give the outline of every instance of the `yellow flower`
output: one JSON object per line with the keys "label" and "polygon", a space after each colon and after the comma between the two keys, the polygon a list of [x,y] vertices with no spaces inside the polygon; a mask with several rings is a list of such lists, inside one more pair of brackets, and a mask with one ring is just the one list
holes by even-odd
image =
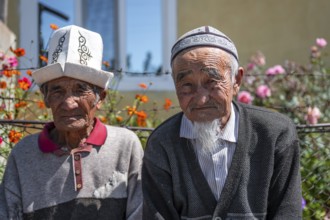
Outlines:
{"label": "yellow flower", "polygon": [[130,117],[131,116],[135,114],[136,112],[136,107],[133,106],[133,107],[128,106],[126,107],[127,113]]}

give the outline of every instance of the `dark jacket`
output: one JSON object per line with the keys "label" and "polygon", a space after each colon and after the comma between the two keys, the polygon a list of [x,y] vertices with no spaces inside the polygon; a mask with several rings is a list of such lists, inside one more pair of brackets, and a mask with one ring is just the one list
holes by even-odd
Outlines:
{"label": "dark jacket", "polygon": [[299,143],[294,125],[291,120],[281,114],[257,107],[238,103],[234,103],[239,113],[239,129],[237,145],[223,191],[217,203],[199,165],[197,157],[189,140],[179,136],[181,119],[183,114],[179,113],[167,120],[154,131],[149,138],[145,152],[142,174],[142,180],[144,199],[143,218],[147,220],[156,219],[174,220],[179,219],[229,219],[233,220],[246,219],[301,219],[301,186],[299,166]]}

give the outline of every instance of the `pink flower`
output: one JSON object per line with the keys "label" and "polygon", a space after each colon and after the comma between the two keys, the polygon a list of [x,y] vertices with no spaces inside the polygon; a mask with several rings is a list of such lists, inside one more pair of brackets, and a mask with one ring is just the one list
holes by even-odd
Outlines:
{"label": "pink flower", "polygon": [[252,103],[253,98],[249,92],[245,91],[241,91],[240,93],[239,91],[238,98],[237,97],[238,101],[243,103],[250,104]]}
{"label": "pink flower", "polygon": [[0,139],[0,145],[3,141],[3,138],[1,136]]}
{"label": "pink flower", "polygon": [[321,48],[323,48],[327,45],[327,41],[323,38],[317,38],[316,41],[317,46]]}
{"label": "pink flower", "polygon": [[269,96],[271,96],[271,92],[270,88],[266,85],[260,85],[257,89],[256,91],[256,95],[261,98],[271,97]]}
{"label": "pink flower", "polygon": [[266,74],[268,75],[272,75],[283,74],[285,73],[285,69],[280,65],[276,65],[272,67],[271,66],[268,70],[267,68]]}
{"label": "pink flower", "polygon": [[264,55],[261,51],[257,51],[256,54],[255,54],[250,58],[250,62],[251,62],[258,66],[264,66],[266,63],[266,59]]}
{"label": "pink flower", "polygon": [[247,70],[253,70],[255,66],[255,64],[253,63],[249,63],[247,66]]}
{"label": "pink flower", "polygon": [[18,61],[16,57],[14,55],[13,57],[9,57],[7,60],[8,64],[9,62],[10,67],[17,67],[18,65]]}
{"label": "pink flower", "polygon": [[305,116],[305,120],[310,124],[317,124],[318,120],[319,119],[321,115],[320,110],[316,107],[310,108],[312,107],[308,107],[307,111],[307,115]]}

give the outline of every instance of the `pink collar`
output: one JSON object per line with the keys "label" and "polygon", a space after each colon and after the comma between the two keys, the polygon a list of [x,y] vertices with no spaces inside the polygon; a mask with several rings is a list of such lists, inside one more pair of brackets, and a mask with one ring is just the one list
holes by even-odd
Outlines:
{"label": "pink collar", "polygon": [[[45,153],[54,153],[60,156],[64,154],[64,150],[62,153],[61,147],[55,143],[51,140],[49,134],[51,130],[55,128],[55,126],[53,122],[52,122],[45,124],[44,128],[40,134],[38,140],[39,147],[42,152]],[[87,147],[92,145],[101,147],[105,142],[107,137],[107,132],[106,127],[97,117],[93,120],[95,121],[95,125],[91,133],[84,143]],[[85,148],[85,150],[89,151],[92,149],[90,148]]]}

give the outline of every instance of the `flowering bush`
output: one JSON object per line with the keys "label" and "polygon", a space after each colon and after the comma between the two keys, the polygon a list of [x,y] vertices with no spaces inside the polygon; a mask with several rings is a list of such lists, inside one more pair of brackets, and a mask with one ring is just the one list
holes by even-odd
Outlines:
{"label": "flowering bush", "polygon": [[[322,38],[317,38],[315,43],[310,50],[310,62],[305,65],[301,65],[291,61],[285,61],[283,65],[279,64],[271,67],[266,68],[266,58],[260,51],[251,57],[246,69],[245,81],[236,99],[240,102],[262,106],[287,115],[297,124],[304,124],[315,125],[319,123],[330,123],[330,69],[326,66],[323,58],[325,55],[322,50],[327,44],[326,40]],[[302,204],[304,212],[304,219],[324,219],[327,214],[330,215],[330,170],[330,162],[329,158],[330,150],[330,133],[306,133],[300,132],[299,136],[301,143],[301,168],[303,195]]]}

